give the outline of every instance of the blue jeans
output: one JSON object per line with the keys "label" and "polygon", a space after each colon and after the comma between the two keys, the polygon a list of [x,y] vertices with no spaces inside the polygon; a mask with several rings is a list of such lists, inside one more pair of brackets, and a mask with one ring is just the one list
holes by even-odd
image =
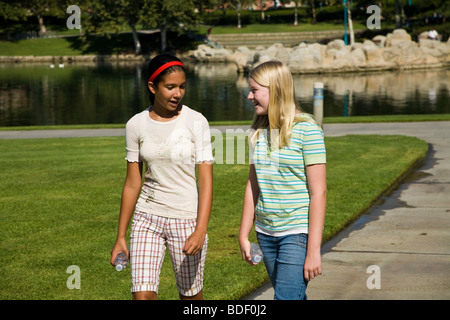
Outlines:
{"label": "blue jeans", "polygon": [[306,292],[307,282],[304,277],[304,264],[306,256],[308,234],[296,234],[277,237],[270,236],[263,234],[257,232],[258,242],[264,255],[264,263],[274,290],[274,300],[307,300]]}

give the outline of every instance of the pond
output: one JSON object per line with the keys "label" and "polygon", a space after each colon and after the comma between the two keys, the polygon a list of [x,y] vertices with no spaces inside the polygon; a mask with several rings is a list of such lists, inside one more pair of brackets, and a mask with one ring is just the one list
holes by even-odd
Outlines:
{"label": "pond", "polygon": [[[22,64],[0,65],[0,126],[58,125],[69,124],[122,124],[135,114],[148,107],[149,103],[145,85],[147,77],[145,64],[126,63],[102,64],[67,64],[63,66],[46,64]],[[324,117],[339,116],[450,113],[450,69],[445,69],[430,70],[368,73],[299,75],[294,76],[297,99],[306,112],[313,113],[313,84],[317,81],[324,82]],[[251,102],[246,99],[248,92],[247,78],[237,74],[234,64],[194,64],[186,63],[188,86],[183,103],[204,114],[209,121],[235,120],[252,120],[254,110]]]}

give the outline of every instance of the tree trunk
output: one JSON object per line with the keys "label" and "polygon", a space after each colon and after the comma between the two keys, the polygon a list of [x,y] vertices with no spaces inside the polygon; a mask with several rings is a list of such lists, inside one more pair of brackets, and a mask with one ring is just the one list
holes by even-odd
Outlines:
{"label": "tree trunk", "polygon": [[350,36],[350,45],[353,45],[354,43],[355,38],[354,33],[352,21],[351,17],[351,13],[350,6],[348,6],[347,9],[348,17],[348,21]]}
{"label": "tree trunk", "polygon": [[167,29],[168,29],[166,25],[165,25],[160,28],[161,38],[161,52],[165,52],[165,51],[167,47]]}
{"label": "tree trunk", "polygon": [[241,27],[241,26],[240,11],[237,12],[238,21],[237,28],[240,29]]}
{"label": "tree trunk", "polygon": [[135,55],[138,55],[142,53],[142,50],[140,42],[135,28],[135,25],[129,24],[130,28],[131,26],[133,39],[135,50]]}
{"label": "tree trunk", "polygon": [[311,0],[311,4],[312,16],[312,23],[316,23],[316,16],[315,5],[314,0]]}
{"label": "tree trunk", "polygon": [[295,5],[294,20],[294,26],[297,26],[298,24],[298,5],[296,1]]}
{"label": "tree trunk", "polygon": [[39,34],[42,35],[46,33],[46,29],[43,18],[39,13],[37,16],[39,24]]}
{"label": "tree trunk", "polygon": [[400,2],[399,0],[395,0],[395,18],[396,28],[400,28],[401,26],[401,11],[400,6],[401,8]]}

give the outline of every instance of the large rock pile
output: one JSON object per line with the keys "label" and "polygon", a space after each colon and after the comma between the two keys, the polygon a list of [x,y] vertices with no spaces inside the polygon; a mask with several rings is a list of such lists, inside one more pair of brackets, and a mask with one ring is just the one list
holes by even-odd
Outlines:
{"label": "large rock pile", "polygon": [[199,45],[198,49],[190,52],[189,57],[201,62],[231,62],[235,63],[239,72],[245,72],[263,62],[273,59],[279,60],[288,65],[293,73],[348,72],[354,71],[375,70],[409,69],[429,67],[441,67],[450,65],[450,39],[446,42],[425,39],[421,39],[417,42],[412,41],[411,37],[404,29],[397,29],[385,36],[376,36],[371,40],[366,40],[362,43],[356,43],[352,45],[345,45],[344,40],[334,40],[325,45],[317,43],[310,44],[302,43],[293,48],[285,47],[281,44],[277,43],[267,48],[259,47],[253,50],[246,47],[240,47],[235,50],[218,49],[205,45]]}

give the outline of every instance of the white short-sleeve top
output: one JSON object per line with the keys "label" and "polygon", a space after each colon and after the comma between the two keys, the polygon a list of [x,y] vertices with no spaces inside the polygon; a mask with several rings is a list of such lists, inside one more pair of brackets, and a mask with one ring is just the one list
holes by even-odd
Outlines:
{"label": "white short-sleeve top", "polygon": [[173,120],[166,122],[155,121],[149,117],[149,108],[133,116],[126,124],[126,160],[130,162],[145,162],[144,183],[135,210],[169,218],[188,219],[197,219],[198,195],[196,182],[195,165],[206,161],[211,162],[213,161],[209,124],[202,114],[183,105],[180,114]]}

